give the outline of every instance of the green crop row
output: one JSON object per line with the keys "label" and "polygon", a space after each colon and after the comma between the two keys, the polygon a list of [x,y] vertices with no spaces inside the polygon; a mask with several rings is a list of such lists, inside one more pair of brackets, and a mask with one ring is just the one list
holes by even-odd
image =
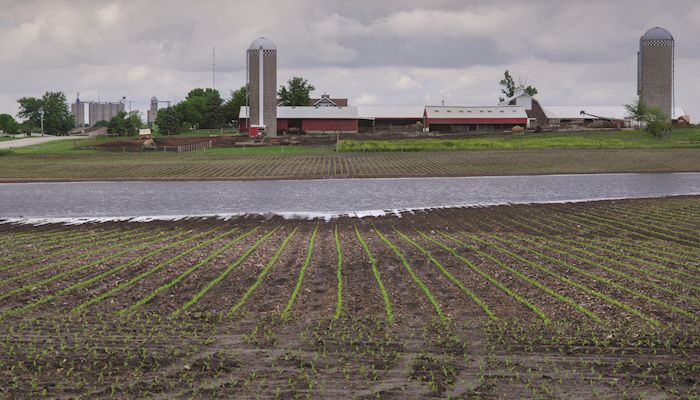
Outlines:
{"label": "green crop row", "polygon": [[436,266],[444,276],[464,293],[476,304],[480,306],[490,319],[497,320],[496,315],[491,310],[487,304],[472,291],[467,288],[464,284],[445,268],[443,264],[434,257],[433,254],[424,248],[419,244],[399,230],[394,228],[395,232],[405,241],[409,243],[430,260],[432,264]]}
{"label": "green crop row", "polygon": [[[0,272],[25,266],[41,260],[45,260],[51,257],[60,256],[74,252],[83,250],[94,246],[94,243],[90,242],[86,243],[82,242],[73,246],[65,247],[53,252],[37,256],[30,259],[23,260],[0,267]],[[97,235],[93,240],[107,240],[124,234],[124,232],[120,230],[115,230],[103,235]],[[135,231],[135,229],[130,231]]]}
{"label": "green crop row", "polygon": [[[554,263],[564,266],[590,278],[606,284],[626,292],[636,297],[663,307],[667,309],[694,319],[699,318],[692,313],[659,299],[650,296],[629,287],[600,276],[594,273],[589,272],[585,269],[577,267],[569,263],[556,258],[537,252],[539,256],[545,258]],[[572,257],[574,259],[585,264],[591,265],[628,279],[637,283],[645,283],[644,281],[598,263],[592,263],[580,258]],[[533,246],[538,246],[538,244],[530,239],[520,236],[516,236],[521,240],[526,242]],[[569,252],[554,250],[553,251],[564,256],[569,256]],[[656,284],[649,284],[652,286]]]}
{"label": "green crop row", "polygon": [[455,257],[489,282],[505,293],[516,301],[533,311],[536,315],[542,319],[544,324],[547,325],[551,323],[551,319],[538,307],[520,295],[509,288],[501,282],[489,274],[479,268],[470,261],[458,253],[454,248],[450,247],[444,243],[431,237],[417,229],[417,233],[427,240],[447,251]]}
{"label": "green crop row", "polygon": [[127,241],[118,241],[114,244],[102,247],[89,251],[83,252],[76,256],[59,261],[47,264],[39,268],[30,270],[26,272],[14,275],[9,278],[0,280],[0,285],[8,284],[34,276],[48,270],[57,268],[75,261],[105,252],[117,248],[123,247],[141,240],[146,237],[152,237],[152,234],[143,232],[145,233],[134,235]]}
{"label": "green crop row", "polygon": [[379,271],[377,267],[376,261],[367,244],[358,230],[357,226],[355,226],[356,235],[370,262],[373,274],[377,283],[379,287],[380,292],[384,302],[387,322],[392,323],[394,319],[390,299],[380,275]]}
{"label": "green crop row", "polygon": [[343,285],[342,267],[343,259],[342,249],[338,232],[338,227],[336,224],[334,231],[334,239],[336,247],[337,253],[337,270],[336,274],[337,280],[337,297],[336,308],[335,313],[333,318],[337,320],[342,314]]}
{"label": "green crop row", "polygon": [[427,286],[415,273],[409,262],[408,262],[404,256],[394,243],[393,243],[375,227],[374,228],[375,232],[380,238],[398,257],[411,278],[420,288],[426,296],[435,309],[438,316],[441,321],[445,321],[446,318],[437,300]]}
{"label": "green crop row", "polygon": [[[121,256],[127,254],[144,249],[151,245],[161,242],[165,233],[162,233],[157,235],[151,240],[123,250],[114,254],[109,255],[96,260],[62,272],[50,276],[37,282],[33,282],[5,292],[0,295],[0,301],[10,296],[29,290],[33,290],[39,287],[59,280],[69,276],[89,269]],[[168,239],[174,238],[173,236],[169,236]],[[175,236],[181,236],[181,234]]]}
{"label": "green crop row", "polygon": [[[509,272],[515,275],[523,281],[532,285],[560,301],[570,306],[574,309],[582,313],[597,322],[602,322],[599,316],[588,309],[582,306],[568,296],[561,295],[547,286],[541,283],[537,280],[526,275],[520,271],[509,266],[500,260],[487,253],[480,250],[476,247],[469,244],[443,232],[439,232],[440,235],[447,238],[464,247],[469,249],[494,263]],[[539,270],[548,274],[548,275],[557,277],[558,274],[555,274],[546,268],[534,264],[527,264],[533,266]],[[486,243],[474,236],[463,233],[473,240],[477,240],[481,243]]]}
{"label": "green crop row", "polygon": [[116,294],[118,292],[127,288],[159,271],[165,267],[174,263],[185,257],[187,255],[199,249],[207,246],[223,238],[232,234],[238,230],[238,228],[234,228],[219,235],[199,243],[169,259],[127,281],[123,282],[109,290],[79,305],[72,310],[74,312],[78,312],[83,310],[88,307]]}
{"label": "green crop row", "polygon": [[306,258],[304,262],[301,267],[297,280],[296,285],[287,304],[286,305],[281,314],[281,319],[286,320],[288,319],[292,308],[298,295],[302,285],[306,270],[310,264],[313,251],[314,243],[318,228],[317,224],[310,238],[307,253]]}
{"label": "green crop row", "polygon": [[236,313],[245,303],[252,294],[263,281],[277,261],[298,230],[298,227],[295,228],[285,239],[275,254],[265,266],[263,270],[258,275],[256,280],[247,290],[240,300],[231,309],[227,315],[231,316]]}
{"label": "green crop row", "polygon": [[179,309],[178,309],[171,314],[171,317],[176,317],[193,306],[210,290],[229,275],[232,271],[242,264],[258,247],[270,237],[279,230],[279,227],[273,229],[268,233],[259,239],[240,256],[235,262],[230,265],[218,276],[211,281],[197,293]]}
{"label": "green crop row", "polygon": [[258,230],[259,226],[256,227],[230,241],[207,257],[191,267],[167,283],[157,288],[147,295],[128,307],[122,309],[118,311],[118,315],[129,315],[135,313],[137,309],[146,304],[152,300],[161,293],[168,290],[182,281],[195,271],[212,260],[231,247]]}
{"label": "green crop row", "polygon": [[[207,232],[191,238],[184,239],[170,243],[146,254],[119,265],[92,277],[69,286],[54,293],[43,297],[31,303],[17,308],[6,310],[1,314],[3,318],[7,316],[29,311],[39,306],[47,303],[57,298],[65,295],[75,290],[83,288],[132,266],[141,262],[146,259],[194,239],[209,233]],[[170,238],[183,235],[181,234],[171,236]]]}

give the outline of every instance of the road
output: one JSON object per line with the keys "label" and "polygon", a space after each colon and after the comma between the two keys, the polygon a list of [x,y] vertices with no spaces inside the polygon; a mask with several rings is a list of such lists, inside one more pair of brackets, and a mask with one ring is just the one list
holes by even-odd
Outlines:
{"label": "road", "polygon": [[81,137],[71,136],[53,136],[47,135],[42,137],[35,137],[19,139],[3,141],[0,141],[0,149],[10,149],[24,147],[58,140],[79,139]]}

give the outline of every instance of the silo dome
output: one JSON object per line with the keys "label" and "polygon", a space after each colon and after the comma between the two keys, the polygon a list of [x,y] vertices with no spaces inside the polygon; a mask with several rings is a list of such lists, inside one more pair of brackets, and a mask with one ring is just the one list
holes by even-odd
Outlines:
{"label": "silo dome", "polygon": [[274,42],[273,41],[269,39],[264,37],[260,37],[252,42],[250,46],[249,45],[249,50],[258,50],[262,47],[263,50],[276,50],[276,46]]}
{"label": "silo dome", "polygon": [[657,27],[648,30],[641,38],[641,40],[673,40],[673,37],[669,31],[663,28]]}

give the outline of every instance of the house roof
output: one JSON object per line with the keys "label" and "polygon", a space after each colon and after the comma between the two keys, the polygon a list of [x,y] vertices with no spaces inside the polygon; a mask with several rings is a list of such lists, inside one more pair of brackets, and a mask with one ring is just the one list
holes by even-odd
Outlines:
{"label": "house roof", "polygon": [[524,107],[514,106],[494,106],[472,107],[433,106],[426,106],[425,111],[428,118],[435,119],[443,118],[450,119],[462,118],[475,119],[510,118],[528,118]]}
{"label": "house roof", "polygon": [[500,106],[505,106],[509,104],[512,101],[518,98],[523,96],[532,97],[526,93],[524,88],[522,86],[518,86],[515,91],[514,95],[510,97],[499,103]]}
{"label": "house roof", "polygon": [[358,114],[360,119],[366,119],[370,120],[375,119],[422,119],[425,108],[424,106],[358,106]]}
{"label": "house roof", "polygon": [[[277,118],[280,119],[358,119],[358,112],[357,107],[324,107],[302,106],[277,106]],[[249,112],[248,106],[242,106],[239,113],[239,118],[248,118]]]}

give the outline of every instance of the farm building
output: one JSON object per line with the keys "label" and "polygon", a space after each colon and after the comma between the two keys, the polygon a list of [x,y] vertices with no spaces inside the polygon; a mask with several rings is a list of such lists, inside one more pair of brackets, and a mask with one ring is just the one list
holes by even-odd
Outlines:
{"label": "farm building", "polygon": [[[277,106],[277,133],[295,132],[316,133],[356,133],[358,130],[358,112],[356,107],[328,107],[298,106]],[[240,132],[248,132],[249,109],[246,105],[240,108],[239,119]]]}
{"label": "farm building", "polygon": [[454,132],[461,132],[481,130],[495,130],[510,129],[516,126],[526,127],[528,122],[528,117],[524,107],[514,106],[457,107],[449,106],[425,106],[423,119],[425,128],[429,131]]}
{"label": "farm building", "polygon": [[[548,106],[542,107],[547,118],[547,125],[564,127],[568,126],[579,127],[585,126],[590,127],[601,127],[598,122],[608,121],[612,122],[612,126],[617,128],[636,127],[636,121],[632,120],[625,106]],[[684,109],[680,107],[674,107],[673,112],[672,120],[677,121],[679,117],[687,115]]]}
{"label": "farm building", "polygon": [[360,131],[364,132],[389,131],[422,131],[423,122],[424,106],[358,106],[359,127]]}
{"label": "farm building", "polygon": [[548,125],[547,119],[542,107],[538,101],[532,96],[526,93],[524,87],[519,86],[513,96],[499,103],[500,106],[517,106],[525,108],[526,113],[530,121],[530,126],[533,127]]}

